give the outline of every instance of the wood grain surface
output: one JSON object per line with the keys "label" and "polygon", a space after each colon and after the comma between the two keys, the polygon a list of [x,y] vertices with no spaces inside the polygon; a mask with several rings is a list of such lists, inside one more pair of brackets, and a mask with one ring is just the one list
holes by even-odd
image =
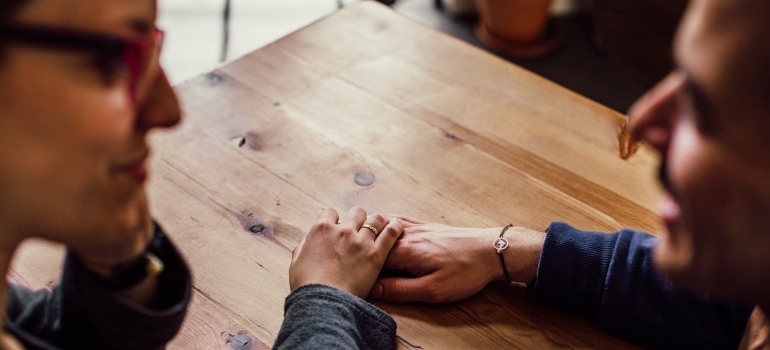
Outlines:
{"label": "wood grain surface", "polygon": [[[566,221],[582,229],[608,231],[627,226],[654,232],[657,226],[654,211],[661,193],[654,182],[657,156],[645,147],[627,161],[619,158],[617,137],[624,117],[492,55],[405,18],[374,2],[364,2],[347,8],[219,69],[177,86],[186,117],[178,129],[153,135],[154,156],[149,187],[152,211],[187,258],[194,275],[194,298],[182,331],[168,347],[172,349],[266,349],[272,345],[282,322],[291,251],[324,206],[344,210],[359,204],[369,212],[398,213],[454,225],[492,227],[510,223],[544,230],[551,221]],[[629,348],[629,344],[601,333],[587,320],[530,302],[522,287],[493,284],[471,299],[447,305],[377,303],[397,320],[400,349]],[[57,281],[62,248],[34,242],[22,248],[10,278],[38,288]]]}

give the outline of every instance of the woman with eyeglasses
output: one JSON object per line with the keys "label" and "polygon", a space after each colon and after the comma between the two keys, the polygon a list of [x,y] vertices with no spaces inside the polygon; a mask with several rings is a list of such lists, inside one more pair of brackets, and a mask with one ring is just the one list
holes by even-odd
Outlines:
{"label": "woman with eyeglasses", "polygon": [[[179,331],[191,294],[191,275],[183,259],[149,213],[145,184],[148,176],[147,161],[151,151],[146,137],[151,130],[175,126],[180,120],[179,105],[158,61],[164,33],[155,27],[157,0],[3,0],[0,4],[0,264],[0,271],[8,272],[13,253],[23,240],[34,237],[65,244],[67,252],[60,284],[50,290],[35,291],[5,282],[0,283],[0,310],[4,310],[0,349],[154,349],[163,347]],[[388,254],[403,228],[397,219],[386,221],[381,215],[368,216],[362,208],[354,208],[342,216],[327,208],[293,254],[290,275],[291,294],[287,297],[285,321],[274,348],[348,348],[391,349],[395,344],[395,323],[385,313],[363,300],[371,289]]]}
{"label": "woman with eyeglasses", "polygon": [[156,1],[104,1],[4,0],[0,6],[0,233],[0,264],[6,273],[17,245],[27,238],[36,237],[65,244],[68,249],[60,284],[49,291],[34,291],[4,282],[0,288],[3,329],[0,348],[55,349],[150,349],[162,347],[177,333],[185,314],[191,291],[190,273],[181,256],[149,214],[145,186],[150,149],[146,137],[151,130],[177,125],[181,116],[173,91],[157,61],[164,33],[155,28]]}

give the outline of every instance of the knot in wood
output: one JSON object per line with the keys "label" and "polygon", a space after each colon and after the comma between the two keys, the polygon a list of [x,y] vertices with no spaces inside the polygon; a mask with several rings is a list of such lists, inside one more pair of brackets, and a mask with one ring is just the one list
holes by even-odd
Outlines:
{"label": "knot in wood", "polygon": [[259,234],[263,233],[266,227],[262,224],[258,224],[251,226],[249,229],[249,231],[255,234]]}

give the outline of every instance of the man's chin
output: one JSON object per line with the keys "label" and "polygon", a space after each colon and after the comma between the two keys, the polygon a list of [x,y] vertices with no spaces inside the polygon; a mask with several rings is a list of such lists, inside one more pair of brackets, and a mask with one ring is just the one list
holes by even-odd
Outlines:
{"label": "man's chin", "polygon": [[709,285],[708,279],[698,272],[700,270],[695,262],[691,247],[683,246],[682,241],[676,242],[671,240],[671,236],[662,234],[660,239],[653,252],[653,260],[658,271],[664,278],[678,287],[696,292],[716,292],[713,285]]}

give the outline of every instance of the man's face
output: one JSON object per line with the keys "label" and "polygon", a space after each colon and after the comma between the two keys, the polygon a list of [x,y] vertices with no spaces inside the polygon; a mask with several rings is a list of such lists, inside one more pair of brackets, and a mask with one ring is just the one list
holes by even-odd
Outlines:
{"label": "man's face", "polygon": [[[149,220],[144,185],[147,175],[146,162],[150,153],[146,135],[152,129],[176,124],[180,117],[176,99],[157,61],[157,39],[153,51],[140,57],[145,58],[141,78],[134,80],[121,57],[104,57],[98,51],[85,49],[59,49],[55,47],[16,42],[9,42],[0,62],[0,211],[4,240],[13,235],[44,237],[82,248],[105,246],[104,242],[134,237],[126,232],[149,228]],[[156,7],[155,0],[32,0],[12,21],[18,25],[48,28],[53,34],[68,31],[104,36],[119,40],[140,40],[154,37]]]}
{"label": "man's face", "polygon": [[678,68],[632,108],[632,128],[635,134],[662,153],[661,181],[668,193],[660,208],[664,228],[654,256],[657,265],[668,278],[682,286],[718,294],[757,300],[769,291],[763,280],[770,272],[770,230],[765,228],[770,217],[770,87],[770,48],[765,39],[770,33],[770,2],[763,0],[692,0],[678,33],[674,51]]}

